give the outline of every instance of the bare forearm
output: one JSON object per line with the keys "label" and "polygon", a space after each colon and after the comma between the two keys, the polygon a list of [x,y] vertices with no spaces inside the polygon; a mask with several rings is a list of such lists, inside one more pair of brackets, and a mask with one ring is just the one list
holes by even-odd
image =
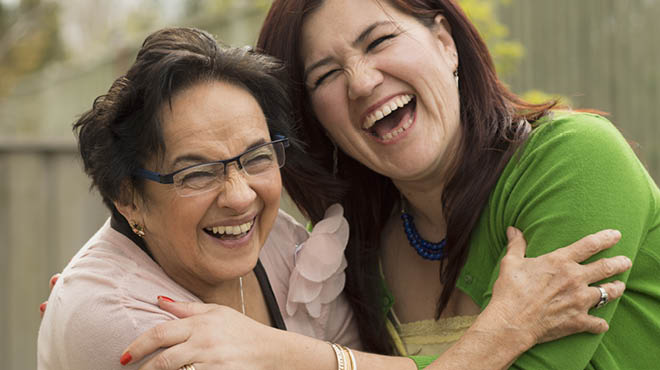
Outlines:
{"label": "bare forearm", "polygon": [[[282,332],[286,334],[286,347],[287,349],[278,362],[278,369],[287,369],[304,370],[312,368],[322,370],[338,370],[337,359],[334,351],[329,343],[291,332]],[[417,368],[412,360],[406,357],[387,356],[357,351],[353,351],[358,369],[406,370],[416,370]]]}
{"label": "bare forearm", "polygon": [[[533,338],[521,336],[519,328],[503,326],[502,320],[498,319],[498,314],[494,309],[490,310],[486,309],[462,338],[425,369],[431,370],[452,369],[473,369],[477,363],[480,369],[491,370],[507,369],[515,360],[519,356],[533,345]],[[334,370],[338,368],[335,354],[329,343],[292,333],[287,333],[287,347],[289,351],[281,359],[281,368],[294,369],[307,369],[311,367],[322,370]],[[416,370],[416,364],[408,357],[386,356],[354,351],[358,369],[409,370]]]}
{"label": "bare forearm", "polygon": [[434,370],[450,369],[454,370],[478,368],[486,370],[493,370],[506,369],[523,353],[533,346],[533,341],[520,335],[520,331],[515,328],[502,327],[500,321],[497,326],[490,324],[495,321],[490,319],[488,312],[484,311],[468,331],[452,346],[430,365],[425,369]]}

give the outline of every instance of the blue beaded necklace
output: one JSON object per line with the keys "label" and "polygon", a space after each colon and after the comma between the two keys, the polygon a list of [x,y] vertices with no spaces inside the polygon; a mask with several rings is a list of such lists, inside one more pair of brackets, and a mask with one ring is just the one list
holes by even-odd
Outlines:
{"label": "blue beaded necklace", "polygon": [[403,225],[404,231],[409,242],[421,257],[425,259],[434,261],[443,259],[445,257],[444,248],[446,244],[446,239],[443,239],[439,242],[435,243],[423,239],[416,229],[413,218],[405,209],[403,196],[401,196],[401,218],[403,221]]}

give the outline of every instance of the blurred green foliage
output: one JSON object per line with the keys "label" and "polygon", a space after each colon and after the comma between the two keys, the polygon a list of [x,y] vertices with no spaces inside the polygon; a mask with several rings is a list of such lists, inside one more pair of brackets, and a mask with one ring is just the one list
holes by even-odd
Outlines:
{"label": "blurred green foliage", "polygon": [[493,57],[498,73],[501,77],[505,77],[515,71],[516,67],[524,55],[524,50],[521,43],[510,39],[509,31],[507,27],[498,20],[497,13],[499,10],[511,4],[511,0],[459,0],[459,2],[470,19],[475,25],[486,42]]}
{"label": "blurred green foliage", "polygon": [[[499,11],[503,11],[510,6],[514,6],[513,0],[457,0],[467,15],[474,24],[487,44],[493,58],[497,72],[500,78],[506,81],[507,77],[515,74],[518,66],[524,57],[524,48],[521,43],[510,38],[509,30],[506,25],[500,22],[497,15]],[[562,96],[550,94],[539,90],[531,90],[521,94],[521,97],[525,100],[532,103],[541,103],[556,99],[560,99],[562,104],[570,105],[570,100]]]}

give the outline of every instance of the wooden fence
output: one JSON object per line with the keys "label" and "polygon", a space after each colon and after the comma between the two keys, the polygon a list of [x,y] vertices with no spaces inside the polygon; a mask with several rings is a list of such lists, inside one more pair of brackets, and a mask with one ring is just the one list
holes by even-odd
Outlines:
{"label": "wooden fence", "polygon": [[660,126],[656,110],[660,102],[660,22],[660,0],[514,0],[510,5],[501,7],[499,17],[509,28],[512,38],[521,42],[525,50],[525,55],[519,69],[507,78],[515,92],[522,93],[530,89],[536,89],[568,97],[576,108],[594,108],[610,113],[609,117],[631,142],[656,181],[660,182]]}
{"label": "wooden fence", "polygon": [[40,319],[38,308],[40,303],[48,297],[48,279],[52,274],[61,270],[73,255],[101,224],[107,216],[98,196],[89,192],[89,183],[75,154],[77,150],[72,142],[60,141],[13,141],[0,141],[0,288],[2,299],[0,303],[0,355],[5,369],[36,369],[36,340]]}

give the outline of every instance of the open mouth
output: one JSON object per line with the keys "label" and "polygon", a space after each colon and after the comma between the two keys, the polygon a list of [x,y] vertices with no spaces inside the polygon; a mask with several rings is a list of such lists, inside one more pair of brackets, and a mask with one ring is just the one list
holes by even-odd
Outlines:
{"label": "open mouth", "polygon": [[366,117],[361,127],[371,135],[383,141],[391,141],[402,133],[411,126],[414,120],[414,116],[416,104],[416,99],[414,95],[408,94],[395,97],[384,104]]}
{"label": "open mouth", "polygon": [[202,229],[207,233],[207,234],[215,238],[223,240],[232,240],[239,239],[246,236],[251,230],[255,222],[255,218],[245,223],[239,225],[217,226]]}

